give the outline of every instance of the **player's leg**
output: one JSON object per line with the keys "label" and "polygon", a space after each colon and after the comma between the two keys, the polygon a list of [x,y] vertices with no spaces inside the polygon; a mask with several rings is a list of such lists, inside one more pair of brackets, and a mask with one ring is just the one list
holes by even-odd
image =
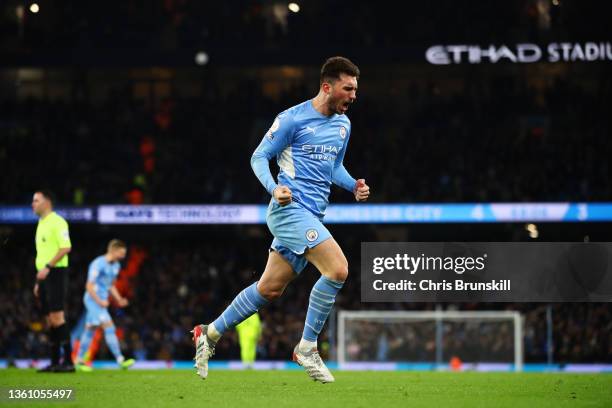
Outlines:
{"label": "player's leg", "polygon": [[85,364],[93,340],[97,331],[101,324],[101,317],[103,308],[90,298],[86,298],[83,303],[85,307],[85,319],[84,328],[80,340],[79,350],[76,361],[76,367],[77,371],[88,372],[92,371],[91,366]]}
{"label": "player's leg", "polygon": [[116,329],[111,318],[106,308],[104,308],[106,315],[107,319],[103,319],[102,326],[106,343],[109,349],[115,358],[117,363],[120,367],[125,369],[128,368],[136,362],[132,359],[126,360],[121,351],[119,342],[118,338],[116,334]]}
{"label": "player's leg", "polygon": [[86,312],[83,312],[78,320],[76,325],[72,328],[71,332],[72,352],[72,361],[76,364],[80,348],[80,344],[81,338],[85,329]]}
{"label": "player's leg", "polygon": [[307,250],[305,257],[322,273],[320,279],[316,282],[311,291],[303,335],[300,342],[294,351],[294,360],[303,366],[311,377],[322,382],[333,382],[334,378],[322,361],[317,350],[317,339],[333,307],[336,295],[342,287],[348,275],[348,263],[341,249],[335,240],[331,237],[316,246]]}
{"label": "player's leg", "polygon": [[76,361],[76,366],[77,371],[88,372],[92,371],[91,367],[85,364],[86,355],[90,347],[96,331],[98,327],[97,325],[86,324],[80,339],[79,350]]}
{"label": "player's leg", "polygon": [[195,364],[199,376],[205,379],[208,373],[208,361],[214,353],[216,343],[225,331],[234,327],[252,315],[261,307],[280,296],[288,284],[295,276],[293,268],[288,261],[275,251],[271,251],[263,274],[259,282],[255,282],[237,295],[232,302],[216,320],[208,325],[197,325],[192,331],[196,349]]}
{"label": "player's leg", "polygon": [[98,326],[87,325],[83,331],[80,340],[79,351],[77,357],[77,364],[84,364],[86,359],[86,355],[89,350],[91,343],[93,339]]}
{"label": "player's leg", "polygon": [[299,346],[305,350],[315,347],[318,336],[321,331],[334,304],[336,295],[342,287],[348,275],[348,262],[340,247],[334,239],[330,238],[315,247],[308,250],[306,257],[320,272],[322,276],[319,279],[314,285],[309,298],[309,304],[303,337],[302,339],[304,343]]}
{"label": "player's leg", "polygon": [[286,259],[275,251],[271,251],[263,274],[259,281],[254,283],[242,291],[216,320],[208,326],[208,334],[212,341],[217,341],[225,331],[234,327],[255,313],[259,308],[281,296],[286,287],[295,276],[295,274],[292,267]]}

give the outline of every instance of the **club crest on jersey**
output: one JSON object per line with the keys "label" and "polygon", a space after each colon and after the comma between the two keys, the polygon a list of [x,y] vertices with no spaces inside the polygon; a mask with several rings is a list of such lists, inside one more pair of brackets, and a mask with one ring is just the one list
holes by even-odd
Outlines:
{"label": "club crest on jersey", "polygon": [[343,126],[341,126],[340,129],[340,136],[343,140],[346,136],[346,128]]}
{"label": "club crest on jersey", "polygon": [[318,238],[318,231],[315,229],[311,229],[306,232],[306,237],[309,242],[313,242],[314,241]]}
{"label": "club crest on jersey", "polygon": [[274,134],[273,133],[279,129],[280,125],[280,123],[279,118],[276,118],[273,123],[272,125],[266,134],[266,135],[269,140],[273,140],[274,136]]}

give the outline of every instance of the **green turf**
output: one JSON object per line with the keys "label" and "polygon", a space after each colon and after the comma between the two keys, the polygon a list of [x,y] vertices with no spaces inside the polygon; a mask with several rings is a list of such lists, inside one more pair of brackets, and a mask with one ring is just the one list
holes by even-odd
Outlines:
{"label": "green turf", "polygon": [[[531,407],[612,407],[612,374],[548,374],[400,372],[335,372],[336,384],[323,384],[311,382],[302,371],[211,371],[208,379],[203,381],[191,371],[180,370],[136,371],[114,371],[99,370],[92,373],[60,374],[38,374],[32,370],[0,369],[0,387],[73,387],[76,391],[76,401],[57,403],[53,406],[94,407],[167,407],[179,406],[202,407],[264,407],[268,408],[299,407],[369,408],[374,407]],[[18,407],[33,406],[42,407],[50,403],[8,403],[4,400],[1,405]]]}

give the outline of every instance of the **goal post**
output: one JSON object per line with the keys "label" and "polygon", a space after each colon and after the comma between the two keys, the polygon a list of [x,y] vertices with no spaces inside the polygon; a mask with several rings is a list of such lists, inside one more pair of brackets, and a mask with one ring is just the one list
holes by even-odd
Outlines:
{"label": "goal post", "polygon": [[515,371],[522,371],[524,355],[523,344],[523,318],[519,311],[450,311],[446,310],[426,311],[352,311],[340,310],[337,317],[337,358],[340,366],[353,362],[375,361],[380,362],[399,362],[432,363],[438,368],[455,358],[469,364],[487,363],[493,365],[497,363],[512,364]]}

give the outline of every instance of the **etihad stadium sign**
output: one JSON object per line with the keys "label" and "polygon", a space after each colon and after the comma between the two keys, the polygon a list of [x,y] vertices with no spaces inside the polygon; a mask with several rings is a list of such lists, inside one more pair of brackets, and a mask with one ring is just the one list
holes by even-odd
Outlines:
{"label": "etihad stadium sign", "polygon": [[551,43],[546,46],[529,43],[522,43],[514,45],[491,45],[487,46],[471,45],[435,45],[428,48],[425,55],[428,62],[435,65],[446,65],[466,63],[473,64],[507,62],[515,63],[560,62],[579,62],[612,61],[612,42],[595,42],[577,43],[563,42],[561,43]]}

